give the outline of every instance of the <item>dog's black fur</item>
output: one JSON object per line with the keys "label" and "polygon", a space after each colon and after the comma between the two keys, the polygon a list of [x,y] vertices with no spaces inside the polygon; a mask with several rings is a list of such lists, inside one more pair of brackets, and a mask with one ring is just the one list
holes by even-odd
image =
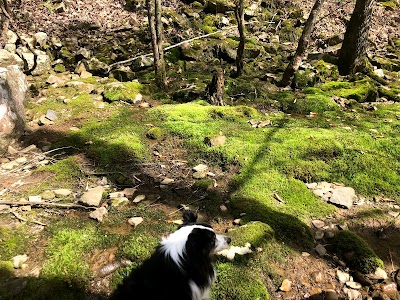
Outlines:
{"label": "dog's black fur", "polygon": [[[115,291],[111,298],[113,300],[133,299],[164,300],[199,300],[204,298],[193,292],[190,283],[195,284],[200,290],[205,291],[209,290],[215,278],[215,272],[211,260],[210,255],[216,246],[216,234],[212,231],[211,226],[205,224],[197,223],[197,213],[190,211],[186,211],[183,216],[184,223],[178,230],[186,226],[192,226],[193,228],[187,238],[184,252],[178,265],[168,254],[167,256],[160,243],[153,255],[148,259],[138,268],[132,271],[132,272]],[[230,244],[230,238],[225,238],[226,243]],[[209,230],[202,227],[210,228]]]}

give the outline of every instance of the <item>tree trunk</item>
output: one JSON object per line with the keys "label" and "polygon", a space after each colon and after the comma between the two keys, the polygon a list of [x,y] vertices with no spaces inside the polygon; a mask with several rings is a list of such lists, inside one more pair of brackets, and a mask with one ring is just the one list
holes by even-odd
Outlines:
{"label": "tree trunk", "polygon": [[373,7],[375,3],[375,0],[357,0],[354,10],[345,33],[344,40],[340,52],[338,64],[339,71],[341,75],[346,75],[360,71],[365,68],[365,62],[369,31],[373,13]]}
{"label": "tree trunk", "polygon": [[151,38],[153,53],[155,73],[156,83],[161,89],[165,89],[166,85],[165,67],[164,60],[162,45],[162,33],[161,10],[161,0],[155,0],[154,5],[152,0],[146,0],[146,2],[148,13],[149,31],[150,29]]}
{"label": "tree trunk", "polygon": [[162,10],[161,0],[155,0],[155,13],[156,29],[157,45],[159,57],[158,64],[159,62],[158,68],[158,72],[157,77],[158,86],[164,90],[165,89],[167,84],[166,79],[165,63],[164,59],[163,40],[163,25],[161,20],[162,12],[161,14]]}
{"label": "tree trunk", "polygon": [[219,106],[223,106],[225,105],[224,98],[224,73],[222,67],[218,68],[216,72],[214,72],[213,77],[211,83],[207,86],[206,91],[206,96],[211,104],[214,105]]}
{"label": "tree trunk", "polygon": [[305,58],[310,41],[311,34],[313,30],[317,17],[325,0],[316,0],[308,18],[306,22],[301,36],[299,40],[298,45],[296,52],[294,56],[291,60],[284,73],[281,81],[279,86],[285,86],[289,85],[292,81],[294,74],[298,69],[303,59]]}
{"label": "tree trunk", "polygon": [[9,26],[10,20],[11,11],[10,8],[8,1],[9,0],[2,0],[0,5],[2,13],[2,18],[1,16],[2,22],[2,29],[0,39],[0,49],[4,48],[5,43],[7,38],[7,34]]}
{"label": "tree trunk", "polygon": [[244,0],[240,0],[237,4],[235,9],[235,13],[236,19],[238,23],[238,28],[239,32],[240,40],[237,51],[236,64],[236,76],[238,77],[242,74],[243,70],[243,58],[245,42],[245,34],[244,29],[245,31],[244,21],[245,23],[244,16]]}

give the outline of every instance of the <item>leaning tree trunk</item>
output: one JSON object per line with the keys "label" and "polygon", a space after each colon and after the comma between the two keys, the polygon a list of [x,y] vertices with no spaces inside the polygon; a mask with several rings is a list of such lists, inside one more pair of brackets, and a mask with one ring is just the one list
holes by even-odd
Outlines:
{"label": "leaning tree trunk", "polygon": [[223,106],[225,105],[224,98],[224,74],[223,70],[220,66],[215,73],[214,71],[212,81],[208,85],[205,92],[206,96],[207,97],[209,102],[213,105],[219,106]]}
{"label": "leaning tree trunk", "polygon": [[236,75],[237,77],[241,75],[243,71],[243,58],[245,43],[245,34],[244,29],[245,31],[244,22],[245,22],[244,17],[244,0],[239,0],[237,4],[235,9],[235,13],[236,19],[238,23],[238,27],[240,39],[237,51],[236,64]]}
{"label": "leaning tree trunk", "polygon": [[292,81],[294,74],[298,69],[303,59],[305,58],[310,41],[311,34],[313,30],[315,23],[317,17],[325,0],[316,0],[308,18],[306,22],[301,36],[299,40],[298,45],[296,52],[294,56],[291,60],[284,73],[281,81],[279,86],[285,86],[289,85]]}
{"label": "leaning tree trunk", "polygon": [[346,75],[360,71],[361,71],[366,67],[365,62],[369,31],[372,19],[373,11],[373,5],[375,4],[375,0],[357,0],[354,10],[345,33],[344,40],[340,52],[338,63],[338,67],[341,75]]}
{"label": "leaning tree trunk", "polygon": [[4,47],[7,38],[7,34],[9,26],[10,20],[11,10],[9,5],[8,0],[2,0],[0,4],[1,11],[2,17],[1,16],[2,22],[2,26],[0,40],[0,49]]}

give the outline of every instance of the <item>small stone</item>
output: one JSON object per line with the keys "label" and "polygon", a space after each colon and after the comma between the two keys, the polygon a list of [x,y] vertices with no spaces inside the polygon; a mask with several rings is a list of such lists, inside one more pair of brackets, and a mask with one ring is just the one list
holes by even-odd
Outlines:
{"label": "small stone", "polygon": [[325,233],[325,237],[328,238],[333,238],[335,235],[336,234],[332,231],[326,231]]}
{"label": "small stone", "polygon": [[241,221],[241,220],[239,217],[237,220],[236,218],[233,222],[234,225],[240,225]]}
{"label": "small stone", "polygon": [[139,93],[135,95],[135,99],[134,99],[133,103],[136,104],[142,101],[143,99],[143,98],[142,94]]}
{"label": "small stone", "polygon": [[302,257],[309,257],[310,255],[310,253],[306,252],[302,252]]}
{"label": "small stone", "polygon": [[77,131],[81,130],[77,127],[73,126],[68,129],[71,131]]}
{"label": "small stone", "polygon": [[225,205],[221,205],[220,208],[221,211],[224,212],[228,211],[228,209]]}
{"label": "small stone", "polygon": [[291,289],[292,285],[292,281],[288,280],[289,279],[284,279],[279,289],[282,291],[287,292],[289,292]]}
{"label": "small stone", "polygon": [[55,193],[49,190],[48,190],[44,192],[40,195],[42,199],[46,200],[50,200],[55,198]]}
{"label": "small stone", "polygon": [[140,195],[136,196],[132,202],[134,203],[138,203],[144,200],[146,197],[145,195]]}
{"label": "small stone", "polygon": [[109,198],[112,199],[116,199],[124,196],[124,193],[122,192],[113,192],[109,194]]}
{"label": "small stone", "polygon": [[19,166],[19,164],[15,161],[10,161],[12,162],[4,163],[0,166],[5,170],[11,170]]}
{"label": "small stone", "polygon": [[183,224],[183,220],[175,220],[171,222],[174,224],[177,225],[182,225]]}
{"label": "small stone", "polygon": [[348,209],[352,207],[354,202],[357,198],[356,194],[354,189],[350,187],[338,187],[334,189],[333,188],[332,195],[329,200],[330,203],[337,205],[341,207],[348,208]]}
{"label": "small stone", "polygon": [[260,120],[258,119],[252,119],[247,122],[253,127],[256,127],[260,122]]}
{"label": "small stone", "polygon": [[36,195],[38,196],[29,196],[28,201],[31,202],[38,203],[42,202],[42,199],[40,195]]}
{"label": "small stone", "polygon": [[49,109],[49,111],[48,109],[45,116],[48,120],[53,121],[57,119],[57,115],[55,111]]}
{"label": "small stone", "polygon": [[33,144],[21,150],[20,152],[25,153],[27,153],[37,149],[36,145]]}
{"label": "small stone", "polygon": [[324,236],[324,232],[321,230],[317,230],[315,234],[315,239],[317,240],[321,240]]}
{"label": "small stone", "polygon": [[346,286],[352,289],[361,289],[362,287],[362,285],[360,283],[352,281],[346,281]]}
{"label": "small stone", "polygon": [[196,172],[192,174],[194,175],[192,175],[194,179],[202,179],[206,177],[207,176],[207,172],[202,171],[204,172]]}
{"label": "small stone", "polygon": [[143,218],[141,217],[133,217],[129,219],[128,222],[131,225],[135,228],[136,227],[141,223],[143,222]]}
{"label": "small stone", "polygon": [[384,280],[388,278],[388,276],[386,272],[382,269],[378,267],[375,271],[374,273],[369,275],[370,278],[380,280]]}
{"label": "small stone", "polygon": [[139,104],[139,107],[142,108],[150,108],[150,104],[147,102],[143,102]]}
{"label": "small stone", "polygon": [[3,213],[9,213],[11,210],[10,206],[8,205],[0,204],[0,214]]}
{"label": "small stone", "polygon": [[134,188],[126,188],[121,192],[123,193],[125,197],[130,198],[133,196],[136,191],[136,189]]}
{"label": "small stone", "polygon": [[167,185],[169,185],[173,183],[174,181],[175,180],[167,177],[163,179],[160,184]]}
{"label": "small stone", "polygon": [[20,209],[23,211],[31,211],[32,210],[32,206],[28,205],[23,205],[25,206],[20,206]]}
{"label": "small stone", "polygon": [[71,190],[67,189],[57,189],[52,191],[54,192],[54,193],[56,197],[64,197],[69,196],[72,192]]}
{"label": "small stone", "polygon": [[104,217],[108,212],[106,208],[105,207],[101,207],[99,208],[98,208],[89,214],[89,217],[96,220],[100,222],[102,222]]}
{"label": "small stone", "polygon": [[320,220],[313,220],[312,223],[314,226],[315,227],[319,229],[324,227],[325,226],[325,222],[324,222]]}
{"label": "small stone", "polygon": [[261,122],[257,125],[258,128],[262,128],[272,124],[270,120],[266,120]]}
{"label": "small stone", "polygon": [[96,186],[98,187],[93,188],[86,192],[81,196],[80,201],[81,202],[84,204],[91,206],[95,206],[97,207],[99,206],[102,199],[103,194],[105,190],[104,191],[104,187],[100,186]]}
{"label": "small stone", "polygon": [[20,164],[23,164],[27,162],[27,158],[25,157],[20,157],[14,160],[16,161],[16,162]]}
{"label": "small stone", "polygon": [[343,291],[347,296],[347,298],[345,299],[352,300],[357,300],[361,299],[361,293],[358,291],[354,289],[344,288],[343,287]]}
{"label": "small stone", "polygon": [[349,274],[338,269],[336,272],[336,276],[338,280],[342,283],[345,283],[350,280],[350,276]]}
{"label": "small stone", "polygon": [[326,248],[323,245],[319,244],[315,247],[316,252],[321,256],[324,256],[327,252]]}
{"label": "small stone", "polygon": [[14,155],[18,153],[18,150],[17,150],[10,145],[9,145],[7,149],[7,151],[10,155]]}
{"label": "small stone", "polygon": [[315,182],[313,183],[306,183],[307,188],[311,189],[315,189],[317,187],[317,183]]}
{"label": "small stone", "polygon": [[204,164],[200,164],[198,165],[194,167],[193,166],[193,171],[198,172],[203,172],[208,171],[208,166]]}
{"label": "small stone", "polygon": [[28,260],[28,256],[25,254],[23,255],[18,255],[12,258],[13,265],[15,269],[17,269],[21,268],[24,263]]}
{"label": "small stone", "polygon": [[397,218],[400,214],[400,212],[396,211],[389,211],[388,214],[394,218]]}

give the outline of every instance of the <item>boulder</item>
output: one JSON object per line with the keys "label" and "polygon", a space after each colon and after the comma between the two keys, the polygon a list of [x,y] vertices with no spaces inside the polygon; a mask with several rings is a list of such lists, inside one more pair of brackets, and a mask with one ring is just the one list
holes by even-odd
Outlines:
{"label": "boulder", "polygon": [[6,67],[10,65],[16,65],[22,69],[24,67],[24,63],[22,59],[16,54],[15,53],[11,53],[8,51],[4,49],[0,49],[0,67]]}
{"label": "boulder", "polygon": [[353,205],[353,203],[357,198],[356,194],[354,189],[350,187],[340,187],[333,189],[331,199],[330,197],[329,202],[338,206],[347,208],[351,208]]}
{"label": "boulder", "polygon": [[41,45],[40,46],[40,47],[44,47],[47,43],[48,39],[48,35],[44,32],[37,32],[34,36],[35,44]]}
{"label": "boulder", "polygon": [[[26,63],[29,70],[33,68],[34,68],[31,72],[32,75],[41,75],[47,72],[51,69],[51,60],[50,58],[45,52],[37,50],[35,52],[35,56],[34,54],[25,48],[18,48],[17,51]],[[35,57],[36,55],[36,66],[35,63]]]}
{"label": "boulder", "polygon": [[3,140],[9,137],[17,138],[23,133],[25,124],[24,121],[24,116],[25,112],[23,103],[25,99],[25,94],[28,88],[28,85],[25,76],[19,68],[15,65],[12,65],[6,68],[0,68],[0,146]]}

